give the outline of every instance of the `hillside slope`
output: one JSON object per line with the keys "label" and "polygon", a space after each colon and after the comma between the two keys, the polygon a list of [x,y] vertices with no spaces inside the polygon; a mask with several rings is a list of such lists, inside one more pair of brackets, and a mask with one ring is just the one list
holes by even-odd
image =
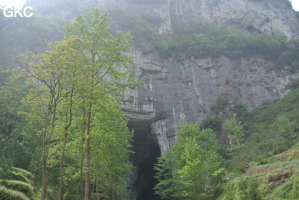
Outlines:
{"label": "hillside slope", "polygon": [[247,163],[248,170],[239,176],[233,178],[228,175],[227,179],[232,179],[226,185],[224,195],[218,198],[218,200],[235,200],[240,199],[251,200],[253,199],[257,200],[261,199],[266,200],[270,200],[299,199],[299,148],[297,144],[292,149],[268,158],[264,160],[265,165],[257,162]]}

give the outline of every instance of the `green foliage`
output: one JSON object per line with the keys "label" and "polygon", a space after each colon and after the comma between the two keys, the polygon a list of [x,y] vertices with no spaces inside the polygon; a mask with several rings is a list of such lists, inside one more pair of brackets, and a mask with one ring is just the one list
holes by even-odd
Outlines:
{"label": "green foliage", "polygon": [[261,195],[259,191],[259,179],[240,179],[242,180],[233,181],[229,182],[226,187],[225,190],[225,194],[223,198],[220,199],[227,200],[239,200],[243,199],[248,200],[253,200],[253,199],[257,200],[261,200],[262,199]]}
{"label": "green foliage", "polygon": [[299,161],[298,159],[290,161],[280,161],[286,159],[286,155],[297,154],[298,148],[295,149],[286,151],[280,154],[271,157],[267,159],[268,164],[257,165],[253,163],[251,167],[248,169],[250,174],[253,173],[255,174],[249,176],[241,175],[228,182],[224,191],[224,195],[219,199],[239,199],[243,198],[248,199],[263,199],[267,200],[274,199],[297,199],[298,195],[298,165]]}
{"label": "green foliage", "polygon": [[243,125],[242,127],[241,122],[236,120],[236,114],[234,113],[232,117],[229,119],[225,121],[223,125],[226,130],[230,132],[230,133],[228,136],[228,137],[230,141],[229,143],[230,143],[229,151],[232,152],[240,149],[240,147],[244,144],[241,144],[242,141],[244,136],[243,129]]}
{"label": "green foliage", "polygon": [[35,148],[30,143],[31,137],[26,134],[27,130],[27,120],[17,112],[24,110],[24,107],[22,106],[21,99],[25,96],[28,91],[24,84],[25,80],[18,80],[14,78],[5,70],[0,67],[0,133],[0,157],[1,161],[0,166],[1,167],[6,170],[13,166],[28,168],[32,151]]}
{"label": "green foliage", "polygon": [[225,110],[229,104],[229,102],[232,98],[232,95],[228,93],[225,93],[217,95],[216,101],[216,105],[212,108],[214,111],[214,112],[218,113]]}
{"label": "green foliage", "polygon": [[155,194],[159,194],[162,198],[175,198],[175,180],[173,176],[173,167],[174,165],[173,154],[171,151],[167,150],[164,154],[163,156],[158,157],[158,161],[155,167],[156,173],[155,178],[160,181],[159,182],[155,187],[156,192],[155,193]]}
{"label": "green foliage", "polygon": [[9,189],[21,192],[27,196],[30,197],[32,197],[33,193],[33,188],[30,184],[19,181],[13,180],[0,180],[0,185],[4,186]]}
{"label": "green foliage", "polygon": [[299,79],[296,79],[290,78],[290,83],[288,84],[288,88],[292,90],[293,90],[299,87]]}
{"label": "green foliage", "polygon": [[20,168],[12,167],[12,170],[18,174],[23,176],[27,178],[28,179],[32,179],[33,178],[33,174],[30,172],[26,170]]}
{"label": "green foliage", "polygon": [[[121,27],[125,30],[130,30],[135,39],[136,45],[144,44],[143,49],[146,53],[146,45],[151,44],[155,50],[157,50],[162,57],[174,56],[179,52],[185,52],[188,57],[194,56],[198,58],[211,57],[216,58],[224,55],[233,59],[243,57],[260,57],[274,62],[277,68],[281,68],[285,65],[291,66],[293,70],[297,69],[299,60],[297,56],[299,48],[299,42],[293,39],[288,41],[281,31],[273,30],[269,35],[261,34],[252,34],[239,32],[235,30],[229,31],[223,27],[219,27],[208,23],[192,21],[185,23],[182,22],[175,25],[173,33],[167,39],[157,36],[153,30],[154,22],[151,26],[146,19],[135,13],[130,13],[130,14],[118,9],[112,9],[109,12],[114,22],[112,24],[113,30]],[[158,24],[159,20],[155,23]]]}
{"label": "green foliage", "polygon": [[115,35],[117,31],[121,30],[125,32],[130,31],[134,39],[134,44],[138,47],[142,49],[144,53],[148,52],[154,49],[163,54],[168,48],[165,39],[160,36],[155,34],[153,27],[159,25],[163,21],[160,15],[153,13],[149,13],[142,15],[135,13],[131,12],[127,12],[118,8],[114,7],[109,10],[109,15],[111,18],[111,32]]}
{"label": "green foliage", "polygon": [[256,161],[260,164],[258,165],[262,165],[267,164],[267,160],[261,156],[259,154],[256,159]]}
{"label": "green foliage", "polygon": [[298,193],[299,189],[299,176],[298,174],[294,177],[293,181],[292,196],[292,198],[299,198],[299,191]]}
{"label": "green foliage", "polygon": [[211,129],[206,129],[200,130],[198,124],[188,124],[184,122],[181,124],[181,128],[177,134],[177,139],[173,145],[173,148],[160,157],[155,169],[157,171],[156,178],[160,181],[155,187],[156,194],[158,194],[164,198],[171,198],[206,199],[210,199],[212,194],[212,190],[211,186],[213,177],[212,175],[219,167],[221,159],[217,152],[219,148],[218,143],[214,134]]}
{"label": "green foliage", "polygon": [[[130,33],[124,34],[119,32],[114,36],[109,33],[108,14],[95,9],[91,15],[78,15],[75,21],[67,25],[65,39],[55,43],[46,42],[51,50],[38,54],[30,53],[19,57],[27,70],[16,76],[23,77],[33,77],[27,81],[32,87],[26,98],[23,98],[23,103],[29,108],[27,112],[23,112],[31,123],[38,122],[40,128],[35,130],[36,140],[40,140],[42,145],[37,147],[37,152],[42,153],[43,178],[41,199],[45,199],[48,180],[51,182],[49,187],[56,186],[55,182],[59,179],[59,193],[52,189],[48,199],[57,194],[62,199],[62,191],[68,183],[77,189],[65,191],[66,196],[70,199],[78,198],[78,185],[82,186],[82,179],[84,174],[87,187],[96,185],[97,191],[90,190],[94,196],[101,194],[104,199],[119,198],[124,197],[128,175],[131,171],[132,165],[129,161],[132,134],[126,126],[127,121],[119,107],[119,98],[123,96],[129,87],[133,89],[143,82],[143,80],[137,80],[128,63],[133,61],[133,57],[127,56],[126,52],[130,51],[130,43],[132,39]],[[90,163],[83,167],[83,162]],[[40,160],[34,161],[40,165]],[[87,191],[84,196],[89,196]]]}
{"label": "green foliage", "polygon": [[290,136],[291,133],[293,133],[293,128],[292,128],[289,120],[284,116],[279,116],[277,120],[278,128],[279,133],[285,136],[286,137]]}
{"label": "green foliage", "polygon": [[[242,122],[243,127],[244,139],[245,140],[243,148],[232,158],[230,167],[233,168],[236,166],[245,162],[250,162],[260,156],[264,158],[268,157],[268,156],[282,152],[288,149],[298,143],[298,137],[294,137],[299,133],[298,124],[299,120],[298,115],[299,99],[299,88],[295,89],[284,98],[271,104],[262,106],[255,109],[251,112],[247,111],[246,107],[240,103],[235,106],[233,111],[237,113],[236,120]],[[279,116],[283,116],[288,120],[283,124],[279,126],[278,120]],[[282,132],[287,133],[285,136]]]}
{"label": "green foliage", "polygon": [[220,131],[221,129],[221,118],[220,120],[219,116],[215,115],[214,117],[210,118],[208,118],[201,123],[201,128],[206,129],[210,128],[211,129],[214,131]]}
{"label": "green foliage", "polygon": [[28,198],[21,192],[9,189],[5,188],[7,187],[1,186],[0,187],[0,197],[1,199],[10,200],[31,200]]}
{"label": "green foliage", "polygon": [[[129,175],[132,169],[132,163],[129,162],[130,150],[132,139],[132,132],[129,131],[127,127],[127,120],[123,115],[123,114],[118,108],[118,103],[113,99],[106,98],[105,104],[103,99],[96,105],[100,105],[97,111],[93,125],[96,130],[90,135],[92,152],[91,153],[92,162],[90,170],[91,176],[91,184],[94,185],[98,182],[102,183],[97,186],[99,191],[106,191],[101,193],[102,199],[111,199],[112,194],[114,193],[115,197],[123,197],[128,192],[124,189]],[[74,127],[69,131],[74,134],[70,134],[71,140],[67,147],[68,151],[70,152],[69,156],[73,158],[75,162],[67,167],[66,170],[68,175],[67,179],[71,184],[80,181],[80,165],[82,165],[81,160],[83,156],[82,151],[85,146],[82,146],[82,136],[80,132],[76,132]],[[67,199],[72,199],[76,198],[75,192],[68,191],[66,195]],[[91,194],[96,195],[99,193],[95,191]],[[73,185],[77,188],[77,183]]]}
{"label": "green foliage", "polygon": [[30,183],[31,181],[25,176],[23,175],[25,174],[19,173],[12,171],[11,174],[12,174],[12,178],[15,180],[21,181],[26,183]]}
{"label": "green foliage", "polygon": [[[128,129],[126,125],[127,121],[119,107],[120,103],[118,99],[124,95],[129,87],[133,89],[142,83],[144,79],[138,80],[128,64],[134,59],[125,53],[130,51],[130,43],[132,40],[130,33],[124,34],[119,32],[114,36],[109,32],[110,28],[108,21],[108,12],[101,13],[98,9],[93,9],[91,16],[85,15],[77,15],[76,20],[66,25],[66,38],[73,37],[72,35],[79,35],[81,38],[79,45],[75,47],[77,51],[89,56],[85,57],[83,65],[88,67],[78,67],[77,81],[73,83],[74,95],[79,98],[74,102],[82,106],[76,112],[82,115],[75,115],[73,125],[81,127],[79,128],[70,128],[72,146],[66,145],[65,148],[68,148],[71,156],[76,158],[80,162],[68,169],[73,176],[73,180],[82,179],[82,175],[85,174],[85,188],[95,184],[97,191],[90,190],[93,196],[101,195],[103,199],[119,198],[123,198],[125,185],[132,166],[128,159],[131,152],[129,150],[132,134]],[[87,190],[84,195],[86,199],[89,195]],[[83,167],[83,162],[89,163]]]}
{"label": "green foliage", "polygon": [[[0,179],[0,198],[3,199],[29,200],[29,199],[33,198],[33,188],[31,184],[32,180],[31,178],[33,178],[31,173],[25,170],[18,168],[13,167],[7,171],[4,177],[1,173],[1,169],[0,167],[0,172],[1,178],[7,178],[5,179]],[[20,182],[19,180],[22,179],[26,180],[26,182],[22,180]],[[16,178],[20,178],[19,179],[18,181]],[[17,174],[17,176],[14,175]]]}
{"label": "green foliage", "polygon": [[[33,16],[29,18],[20,18],[20,17],[12,19],[8,18],[3,19],[3,22],[1,26],[0,32],[2,36],[0,41],[1,45],[23,46],[32,51],[36,52],[42,48],[42,42],[38,39],[41,35],[45,35],[49,39],[53,39],[53,38],[57,39],[62,37],[63,33],[63,25],[67,22],[63,20],[53,16],[51,17],[47,17],[35,12]],[[37,9],[33,11],[39,11]],[[20,53],[18,52],[12,52],[15,53]]]}
{"label": "green foliage", "polygon": [[27,2],[25,6],[31,6],[33,9],[33,14],[31,18],[22,17],[10,18],[6,18],[2,13],[0,16],[0,25],[1,23],[0,32],[1,37],[0,40],[0,46],[4,46],[9,47],[0,49],[0,58],[1,64],[6,65],[12,65],[11,58],[16,54],[22,54],[25,52],[31,51],[36,53],[44,51],[45,47],[42,41],[38,39],[42,34],[48,41],[55,41],[63,39],[64,30],[63,26],[69,21],[65,18],[72,16],[74,12],[75,13],[82,12],[84,5],[79,9],[78,5],[78,1],[74,0],[57,0],[49,1],[47,0],[43,1],[31,0],[33,1]]}

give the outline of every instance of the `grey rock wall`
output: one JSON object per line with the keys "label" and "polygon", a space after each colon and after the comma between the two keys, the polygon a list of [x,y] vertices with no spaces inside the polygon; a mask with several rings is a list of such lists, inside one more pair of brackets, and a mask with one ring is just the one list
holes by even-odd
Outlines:
{"label": "grey rock wall", "polygon": [[[271,69],[273,63],[257,58],[232,60],[226,57],[221,57],[217,59],[208,58],[202,59],[188,58],[182,53],[180,56],[163,59],[158,55],[154,53],[144,55],[141,50],[136,49],[133,53],[135,58],[132,68],[136,70],[137,74],[140,78],[144,76],[147,78],[144,84],[140,86],[137,90],[130,91],[130,97],[123,100],[122,108],[130,119],[129,126],[135,128],[135,135],[144,135],[141,140],[136,139],[134,145],[134,150],[137,152],[133,159],[135,165],[129,185],[132,191],[132,200],[139,199],[142,192],[148,185],[147,181],[149,177],[141,176],[140,171],[150,158],[152,149],[150,143],[152,141],[159,145],[160,150],[162,154],[170,147],[175,139],[176,133],[182,120],[186,120],[189,122],[200,122],[208,117],[213,115],[211,108],[216,102],[217,95],[227,93],[234,97],[236,101],[245,103],[250,110],[258,106],[275,101],[285,96],[289,91],[286,86],[289,82],[289,78],[299,78],[299,73],[292,74],[288,68],[278,73]],[[147,127],[150,126],[150,133],[145,134],[146,131],[141,131],[139,127]]]}
{"label": "grey rock wall", "polygon": [[227,28],[256,33],[269,33],[270,30],[276,29],[280,30],[289,38],[299,38],[299,22],[288,0],[165,0],[165,3],[136,3],[136,1],[128,0],[86,0],[81,4],[93,4],[103,8],[104,9],[110,6],[117,6],[117,7],[142,14],[151,13],[157,13],[162,17],[164,21],[157,29],[157,34],[165,34],[172,30],[172,25],[175,21],[180,20],[184,21],[195,20],[207,21],[213,23],[226,26]]}
{"label": "grey rock wall", "polygon": [[217,95],[225,93],[231,94],[237,101],[242,102],[251,110],[255,107],[277,100],[285,96],[290,90],[286,89],[290,78],[299,78],[299,73],[292,74],[287,68],[281,72],[277,73],[270,68],[274,63],[258,58],[232,60],[226,57],[221,57],[217,59],[208,58],[202,59],[189,58],[183,55],[174,58],[162,59],[156,54],[143,55],[142,50],[135,50],[134,53],[135,60],[131,67],[136,70],[139,77],[145,76],[147,79],[144,84],[134,91],[131,91],[130,98],[124,99],[122,107],[126,114],[131,120],[143,122],[151,124],[151,128],[156,134],[162,154],[171,144],[175,140],[175,135],[181,121],[186,120],[189,122],[200,122],[208,117],[213,115],[211,108],[216,102]]}
{"label": "grey rock wall", "polygon": [[[273,63],[256,58],[232,60],[227,57],[199,59],[190,58],[182,52],[179,56],[162,59],[156,52],[151,52],[144,55],[140,49],[134,48],[133,54],[135,58],[132,68],[136,70],[139,77],[147,76],[146,82],[135,91],[130,91],[130,99],[124,99],[122,107],[132,122],[149,124],[156,134],[162,154],[168,148],[175,139],[175,135],[181,121],[185,119],[189,122],[199,122],[212,115],[211,107],[215,104],[217,95],[224,93],[230,93],[238,101],[245,103],[250,111],[257,106],[274,101],[284,96],[290,91],[286,89],[290,77],[297,78],[298,74],[291,75],[287,68],[279,74],[270,69]],[[155,12],[160,15],[164,21],[157,29],[157,34],[168,34],[172,29],[172,24],[178,20],[186,21],[193,20],[207,21],[232,29],[254,33],[267,33],[275,29],[281,30],[288,38],[299,38],[299,21],[287,0],[167,0],[163,3],[142,3],[130,0],[97,0],[92,3],[105,9],[110,6],[116,6],[122,9],[143,14]],[[91,4],[90,0],[86,2]]]}
{"label": "grey rock wall", "polygon": [[299,37],[298,21],[293,10],[291,8],[290,4],[285,0],[172,0],[171,9],[173,16],[178,17],[183,20],[203,20],[220,25],[224,25],[229,28],[244,31],[262,33],[267,33],[272,29],[277,29],[283,31],[288,38]]}
{"label": "grey rock wall", "polygon": [[[278,73],[271,69],[272,63],[259,58],[241,58],[233,60],[226,57],[198,59],[186,55],[182,52],[176,56],[164,59],[155,52],[149,52],[145,53],[140,49],[133,47],[132,54],[135,58],[132,68],[136,71],[139,78],[146,77],[145,83],[135,90],[129,91],[129,98],[122,99],[122,108],[125,112],[126,116],[130,118],[129,127],[136,130],[133,149],[137,152],[131,159],[136,166],[131,176],[128,188],[132,191],[132,199],[138,199],[147,184],[148,177],[141,170],[147,171],[150,169],[145,167],[148,163],[151,155],[155,150],[153,143],[158,144],[162,153],[172,145],[181,121],[186,120],[190,122],[199,122],[214,114],[211,108],[216,102],[217,95],[227,93],[233,96],[235,100],[246,104],[249,110],[261,105],[280,99],[290,92],[286,87],[289,82],[289,78],[299,78],[299,73],[292,74],[288,68]],[[299,38],[299,21],[287,0],[167,0],[163,3],[145,4],[130,0],[85,0],[79,1],[79,6],[87,4],[105,8],[113,6],[142,14],[156,13],[162,17],[163,22],[156,27],[156,34],[167,35],[172,31],[173,25],[178,20],[185,21],[194,20],[205,21],[229,28],[252,33],[267,33],[275,29],[281,30],[288,38]]]}

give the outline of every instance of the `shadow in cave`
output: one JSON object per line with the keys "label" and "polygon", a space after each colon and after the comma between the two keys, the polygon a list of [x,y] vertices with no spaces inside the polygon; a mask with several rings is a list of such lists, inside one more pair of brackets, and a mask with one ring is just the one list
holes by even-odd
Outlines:
{"label": "shadow in cave", "polygon": [[151,134],[151,130],[149,124],[142,124],[142,122],[132,122],[132,121],[127,124],[130,129],[134,129],[133,146],[133,150],[135,153],[130,159],[134,165],[136,169],[135,174],[135,179],[133,185],[131,185],[133,195],[131,200],[161,200],[162,198],[158,195],[154,195],[154,187],[158,182],[158,180],[154,178],[155,172],[153,168],[155,163],[157,163],[157,159],[161,154],[161,153],[156,136],[153,134]]}
{"label": "shadow in cave", "polygon": [[[138,178],[140,177],[143,177],[145,174],[147,181],[146,179],[147,184],[146,187],[140,190],[137,200],[159,200],[162,198],[158,195],[155,195],[154,192],[154,187],[158,182],[158,181],[155,177],[154,179],[155,172],[153,168],[154,168],[154,164],[157,163],[157,156],[158,158],[161,154],[159,147],[152,141],[151,141],[149,145],[151,150],[150,154],[148,158],[143,165],[142,165],[138,174]],[[137,178],[137,183],[138,181],[138,179]]]}

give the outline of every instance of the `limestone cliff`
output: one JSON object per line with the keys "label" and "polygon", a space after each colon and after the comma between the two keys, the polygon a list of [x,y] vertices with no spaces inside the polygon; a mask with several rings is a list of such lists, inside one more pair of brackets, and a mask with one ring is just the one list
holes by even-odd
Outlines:
{"label": "limestone cliff", "polygon": [[[135,60],[132,66],[138,73],[139,77],[146,76],[148,80],[136,91],[131,91],[131,98],[123,101],[123,107],[131,121],[142,121],[150,124],[157,137],[162,152],[169,147],[181,120],[185,119],[191,122],[199,122],[212,114],[210,107],[215,103],[217,94],[230,93],[244,103],[251,109],[266,102],[271,102],[284,96],[289,92],[286,87],[291,76],[296,78],[299,74],[291,74],[287,69],[279,74],[268,69],[271,63],[264,60],[255,58],[234,60],[224,57],[216,59],[209,58],[203,59],[187,59],[183,52],[179,57],[163,59],[155,52],[146,55],[139,49],[133,49]],[[175,0],[147,1],[157,3],[147,3],[143,1],[125,0],[99,0],[90,2],[104,8],[114,5],[127,10],[141,13],[154,12],[160,14],[164,22],[157,29],[157,34],[163,34],[172,30],[172,21],[179,20],[201,20],[206,21],[242,31],[266,33],[272,29],[279,29],[289,38],[299,38],[299,22],[289,3],[285,0]]]}
{"label": "limestone cliff", "polygon": [[146,1],[130,0],[85,0],[85,2],[80,1],[80,4],[92,4],[104,8],[112,6],[116,6],[122,9],[135,12],[142,14],[149,13],[157,13],[162,17],[164,22],[157,28],[157,33],[162,34],[171,31],[173,20],[180,20],[185,21],[192,20],[199,20],[206,21],[220,25],[223,25],[231,29],[236,29],[241,31],[245,31],[261,33],[266,33],[273,29],[280,29],[289,38],[299,38],[299,23],[291,6],[288,0],[150,0]]}
{"label": "limestone cliff", "polygon": [[[289,91],[287,87],[290,77],[299,79],[299,72],[293,73],[287,65],[279,72],[269,69],[274,63],[258,58],[239,58],[233,60],[227,57],[197,59],[180,52],[174,56],[163,58],[158,53],[153,51],[145,53],[139,48],[133,46],[132,54],[135,59],[131,66],[137,73],[138,77],[146,77],[146,82],[137,89],[129,92],[130,98],[123,99],[122,108],[130,119],[128,126],[135,129],[133,150],[138,152],[131,158],[136,167],[133,172],[129,186],[132,191],[132,199],[141,199],[142,190],[148,186],[146,175],[152,166],[147,166],[151,161],[147,161],[151,154],[158,156],[155,145],[159,148],[162,153],[169,147],[175,139],[175,135],[181,121],[185,119],[189,122],[199,122],[214,114],[211,108],[216,102],[217,95],[226,93],[231,95],[236,101],[243,102],[251,110],[255,107],[267,103],[272,102],[285,96]],[[287,0],[86,0],[78,1],[78,5],[92,5],[104,8],[116,6],[122,9],[143,14],[149,13],[156,13],[162,17],[162,23],[155,27],[157,35],[166,35],[172,32],[174,22],[179,21],[187,21],[192,20],[205,21],[232,29],[254,33],[267,33],[275,29],[281,30],[288,38],[299,38],[299,21]],[[74,17],[72,13],[64,12],[63,16],[70,19]]]}
{"label": "limestone cliff", "polygon": [[[131,98],[123,100],[123,108],[131,121],[141,121],[149,123],[157,136],[162,152],[169,147],[181,120],[185,119],[191,122],[199,122],[212,114],[210,107],[215,103],[217,94],[229,93],[245,104],[251,109],[266,102],[271,102],[284,96],[289,92],[286,88],[290,77],[297,78],[298,74],[291,74],[287,68],[278,74],[268,68],[272,63],[256,58],[232,60],[226,57],[221,57],[217,59],[208,58],[204,59],[188,59],[183,51],[179,57],[171,57],[164,59],[154,52],[144,55],[141,49],[136,48],[132,51],[135,58],[132,68],[136,70],[139,77],[146,76],[147,81],[135,91],[131,91]],[[130,11],[141,13],[156,13],[162,16],[163,22],[157,29],[157,34],[163,34],[172,30],[172,21],[179,20],[201,20],[206,21],[242,31],[266,33],[273,29],[281,30],[289,38],[299,38],[299,21],[287,0],[166,0],[145,1],[125,0],[103,0],[91,1],[87,0],[86,4],[94,4],[103,8],[114,6]]]}
{"label": "limestone cliff", "polygon": [[[291,73],[287,66],[278,73],[270,69],[272,62],[257,58],[241,58],[234,60],[227,57],[198,59],[186,55],[182,52],[174,57],[162,58],[156,51],[145,54],[138,48],[133,48],[133,54],[135,58],[132,68],[137,72],[138,77],[146,76],[146,82],[135,91],[130,91],[130,98],[123,100],[122,108],[130,119],[129,127],[135,129],[135,135],[139,133],[134,142],[134,149],[137,153],[131,158],[136,167],[133,172],[129,186],[133,192],[132,199],[140,199],[144,189],[148,184],[144,168],[149,164],[146,160],[150,157],[151,147],[151,141],[155,141],[162,153],[169,147],[175,139],[175,135],[181,121],[185,119],[189,122],[200,122],[213,114],[211,108],[216,102],[217,95],[225,93],[232,95],[235,100],[246,104],[249,109],[274,101],[286,95],[289,91],[286,86],[289,82],[289,78],[299,78],[299,73]],[[156,33],[161,35],[170,33],[172,29],[172,22],[179,20],[199,20],[222,25],[230,29],[235,29],[252,33],[267,33],[274,29],[280,30],[289,38],[299,38],[299,22],[288,1],[277,0],[167,0],[156,3],[144,3],[132,0],[100,0],[94,3],[103,8],[114,5],[126,10],[144,14],[153,12],[158,14],[163,18],[163,23],[156,27]]]}

